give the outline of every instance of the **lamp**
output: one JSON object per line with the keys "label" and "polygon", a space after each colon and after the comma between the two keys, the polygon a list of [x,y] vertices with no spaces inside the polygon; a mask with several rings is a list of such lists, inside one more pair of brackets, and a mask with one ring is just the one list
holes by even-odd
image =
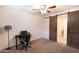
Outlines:
{"label": "lamp", "polygon": [[3,28],[8,31],[8,46],[7,50],[10,49],[9,38],[9,30],[13,29],[12,28],[12,26],[11,25],[7,25]]}

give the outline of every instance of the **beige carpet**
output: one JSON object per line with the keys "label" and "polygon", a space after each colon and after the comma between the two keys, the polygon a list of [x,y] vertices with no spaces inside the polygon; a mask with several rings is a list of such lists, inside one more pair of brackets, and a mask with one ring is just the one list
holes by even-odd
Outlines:
{"label": "beige carpet", "polygon": [[[66,46],[62,44],[51,41],[43,38],[41,39],[39,39],[32,41],[32,47],[30,49],[28,46],[27,53],[78,53],[79,51],[79,49],[74,48],[67,46]],[[20,50],[18,49],[17,51],[15,47],[13,47],[13,48],[9,50],[4,50],[0,52],[3,53],[26,53],[26,49]]]}

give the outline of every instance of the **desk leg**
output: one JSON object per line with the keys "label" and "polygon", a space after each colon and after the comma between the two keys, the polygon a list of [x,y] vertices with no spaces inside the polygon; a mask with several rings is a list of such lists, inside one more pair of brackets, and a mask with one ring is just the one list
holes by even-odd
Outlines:
{"label": "desk leg", "polygon": [[16,40],[16,49],[18,49],[17,42],[17,37]]}

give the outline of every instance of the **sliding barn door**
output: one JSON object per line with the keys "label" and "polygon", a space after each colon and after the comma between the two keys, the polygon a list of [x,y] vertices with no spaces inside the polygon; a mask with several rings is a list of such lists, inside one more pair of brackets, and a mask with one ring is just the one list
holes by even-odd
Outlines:
{"label": "sliding barn door", "polygon": [[70,12],[68,15],[68,33],[67,37],[68,37],[67,41],[67,45],[77,48],[79,48],[79,11],[74,11],[76,12]]}
{"label": "sliding barn door", "polygon": [[50,30],[49,37],[50,40],[57,41],[57,16],[51,16],[49,22],[49,26]]}
{"label": "sliding barn door", "polygon": [[58,15],[57,20],[57,42],[60,43],[67,45],[67,14],[62,14],[64,15]]}

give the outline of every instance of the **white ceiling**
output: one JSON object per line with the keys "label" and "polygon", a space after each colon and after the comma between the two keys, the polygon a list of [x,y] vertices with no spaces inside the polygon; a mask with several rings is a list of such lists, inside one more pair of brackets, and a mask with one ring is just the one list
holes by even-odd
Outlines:
{"label": "white ceiling", "polygon": [[31,13],[32,14],[45,16],[52,15],[65,11],[72,9],[77,8],[79,7],[79,5],[56,5],[56,8],[52,9],[52,12],[50,13],[44,14],[46,15],[39,14],[39,10],[31,10],[34,9],[38,9],[39,7],[39,5],[21,5],[17,6],[12,6],[10,7],[16,8],[25,12]]}

